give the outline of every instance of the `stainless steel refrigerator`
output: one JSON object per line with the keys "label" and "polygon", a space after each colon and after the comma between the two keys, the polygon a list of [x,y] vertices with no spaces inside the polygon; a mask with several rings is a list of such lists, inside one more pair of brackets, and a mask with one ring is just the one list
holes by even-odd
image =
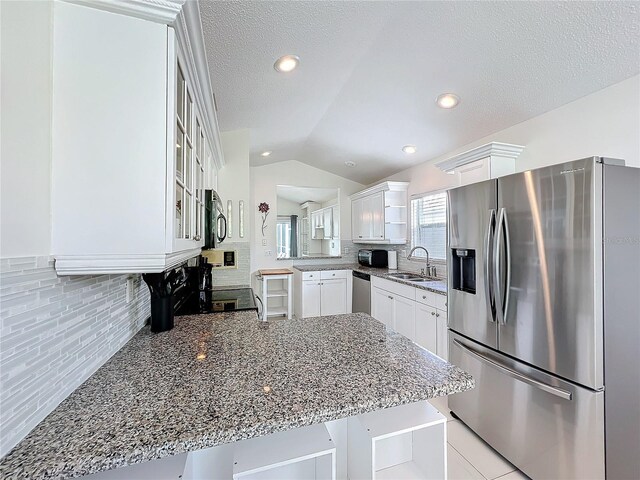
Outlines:
{"label": "stainless steel refrigerator", "polygon": [[625,167],[621,161],[596,157],[515,174],[448,191],[449,213],[448,284],[449,360],[475,376],[477,388],[448,398],[450,410],[506,458],[533,479],[633,479],[640,473],[640,169]]}

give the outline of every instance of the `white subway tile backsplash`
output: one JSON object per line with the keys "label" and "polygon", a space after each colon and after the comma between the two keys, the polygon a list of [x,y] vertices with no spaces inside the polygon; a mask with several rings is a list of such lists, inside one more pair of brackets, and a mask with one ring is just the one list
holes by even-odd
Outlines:
{"label": "white subway tile backsplash", "polygon": [[52,256],[0,259],[0,424],[0,457],[2,457],[65,398],[131,338],[144,324],[150,313],[148,288],[137,275],[134,280],[134,297],[130,303],[126,303],[126,275],[75,276],[57,277]]}

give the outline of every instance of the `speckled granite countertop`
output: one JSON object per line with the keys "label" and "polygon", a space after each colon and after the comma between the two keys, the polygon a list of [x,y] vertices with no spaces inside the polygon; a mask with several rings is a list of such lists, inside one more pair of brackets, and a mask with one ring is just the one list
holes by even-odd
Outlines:
{"label": "speckled granite countertop", "polygon": [[153,335],[146,326],[102,367],[66,399],[0,462],[0,479],[70,478],[222,444],[467,390],[475,385],[470,375],[421,348],[366,314],[353,314],[298,320],[273,320],[263,323],[257,321],[255,312],[235,312],[205,315],[177,317],[175,329]]}
{"label": "speckled granite countertop", "polygon": [[293,268],[303,272],[308,271],[346,270],[353,270],[400,283],[421,289],[430,291],[447,296],[447,284],[445,280],[431,280],[427,282],[423,282],[419,284],[389,276],[389,274],[398,273],[411,273],[415,274],[415,272],[405,272],[401,270],[392,270],[385,268],[376,268],[361,266],[363,265],[348,263],[350,264],[335,264],[313,265],[294,265]]}

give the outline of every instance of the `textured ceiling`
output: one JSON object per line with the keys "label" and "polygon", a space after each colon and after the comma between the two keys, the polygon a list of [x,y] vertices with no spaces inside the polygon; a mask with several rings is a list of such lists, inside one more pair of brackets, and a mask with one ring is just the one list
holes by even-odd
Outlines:
{"label": "textured ceiling", "polygon": [[[640,4],[636,2],[286,2],[254,1],[228,2],[200,0],[200,7],[208,58],[222,131],[251,128],[251,164],[258,165],[286,160],[297,160],[365,184],[450,151],[467,143],[560,106],[637,74],[640,70]],[[290,74],[279,74],[272,68],[275,60],[286,53],[301,56],[300,67]],[[441,92],[456,92],[462,100],[454,110],[440,110],[433,101]],[[404,144],[416,144],[419,152],[409,157],[400,150]],[[357,168],[346,168],[345,160],[357,161]],[[258,155],[265,150],[274,151],[267,159]]]}

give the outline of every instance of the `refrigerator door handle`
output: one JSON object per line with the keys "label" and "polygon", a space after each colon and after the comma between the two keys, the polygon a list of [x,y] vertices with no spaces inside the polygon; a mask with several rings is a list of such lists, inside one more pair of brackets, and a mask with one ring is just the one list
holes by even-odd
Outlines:
{"label": "refrigerator door handle", "polygon": [[553,395],[569,401],[572,399],[572,393],[567,391],[547,384],[531,378],[516,371],[493,360],[488,358],[481,353],[462,343],[454,338],[453,343],[481,361],[495,368],[501,372],[527,384],[533,386]]}
{"label": "refrigerator door handle", "polygon": [[485,240],[485,245],[484,278],[484,282],[487,311],[491,322],[496,322],[496,315],[495,300],[491,286],[491,269],[492,251],[491,247],[494,241],[494,237],[496,213],[494,209],[489,209],[490,214],[487,227],[487,232]]}
{"label": "refrigerator door handle", "polygon": [[[494,275],[496,311],[499,322],[504,326],[507,321],[507,315],[509,306],[511,277],[511,253],[510,236],[507,213],[505,208],[501,208],[498,221],[494,254],[494,260],[495,270]],[[505,241],[505,262],[506,276],[503,293],[501,282],[502,265],[501,258],[502,242],[503,236]]]}

